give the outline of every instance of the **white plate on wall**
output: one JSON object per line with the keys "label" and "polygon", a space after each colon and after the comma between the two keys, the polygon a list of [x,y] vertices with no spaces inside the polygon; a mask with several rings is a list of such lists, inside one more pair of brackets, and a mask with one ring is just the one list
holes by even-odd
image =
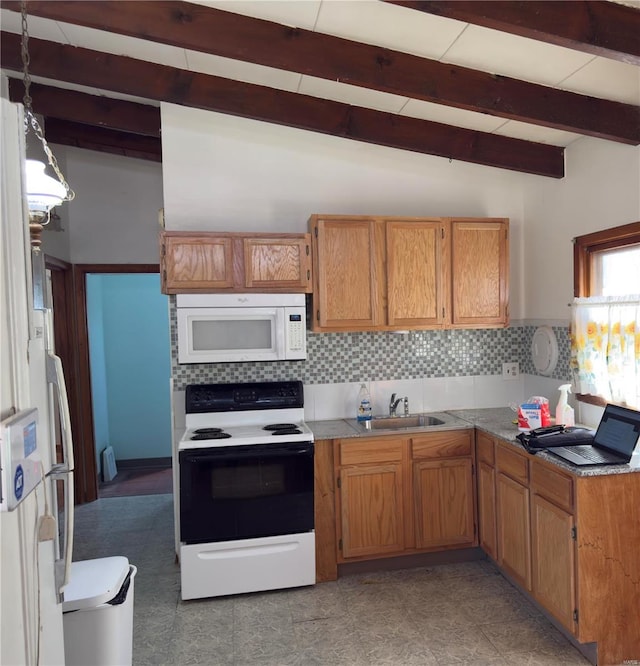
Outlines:
{"label": "white plate on wall", "polygon": [[550,326],[541,326],[536,329],[533,336],[531,348],[531,354],[534,367],[538,373],[546,376],[550,376],[556,368],[558,357],[558,345],[556,336],[553,330]]}

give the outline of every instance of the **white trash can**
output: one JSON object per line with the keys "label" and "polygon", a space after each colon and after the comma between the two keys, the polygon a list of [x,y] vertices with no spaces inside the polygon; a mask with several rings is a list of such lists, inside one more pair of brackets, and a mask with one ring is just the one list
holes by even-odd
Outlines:
{"label": "white trash can", "polygon": [[122,556],[72,562],[69,583],[64,590],[63,620],[66,666],[131,666],[133,643],[133,612],[134,578],[138,569]]}

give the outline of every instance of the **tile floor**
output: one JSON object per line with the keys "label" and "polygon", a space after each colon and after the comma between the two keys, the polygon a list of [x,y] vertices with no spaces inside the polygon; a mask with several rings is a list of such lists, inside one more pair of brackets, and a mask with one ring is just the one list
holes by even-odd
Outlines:
{"label": "tile floor", "polygon": [[105,498],[77,508],[75,560],[124,554],[138,569],[134,587],[134,636],[133,661],[135,666],[151,664],[221,666],[374,666],[533,665],[547,666],[589,664],[542,615],[486,561],[350,576],[312,587],[185,602],[180,601],[178,568],[174,561],[172,495]]}

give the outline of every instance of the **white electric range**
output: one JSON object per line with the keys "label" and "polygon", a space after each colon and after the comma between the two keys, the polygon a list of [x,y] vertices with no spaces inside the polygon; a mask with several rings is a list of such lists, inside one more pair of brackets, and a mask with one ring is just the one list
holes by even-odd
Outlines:
{"label": "white electric range", "polygon": [[182,599],[189,599],[315,584],[315,542],[313,516],[313,434],[304,421],[303,386],[299,381],[253,383],[188,385],[185,397],[186,429],[178,444],[179,476],[179,524]]}

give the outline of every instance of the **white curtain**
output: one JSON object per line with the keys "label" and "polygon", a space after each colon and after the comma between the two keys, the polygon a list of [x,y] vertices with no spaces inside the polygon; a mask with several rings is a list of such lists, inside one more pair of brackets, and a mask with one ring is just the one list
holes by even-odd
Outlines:
{"label": "white curtain", "polygon": [[624,297],[582,297],[574,300],[571,333],[571,367],[575,392],[600,396],[608,401],[640,407],[640,296]]}

